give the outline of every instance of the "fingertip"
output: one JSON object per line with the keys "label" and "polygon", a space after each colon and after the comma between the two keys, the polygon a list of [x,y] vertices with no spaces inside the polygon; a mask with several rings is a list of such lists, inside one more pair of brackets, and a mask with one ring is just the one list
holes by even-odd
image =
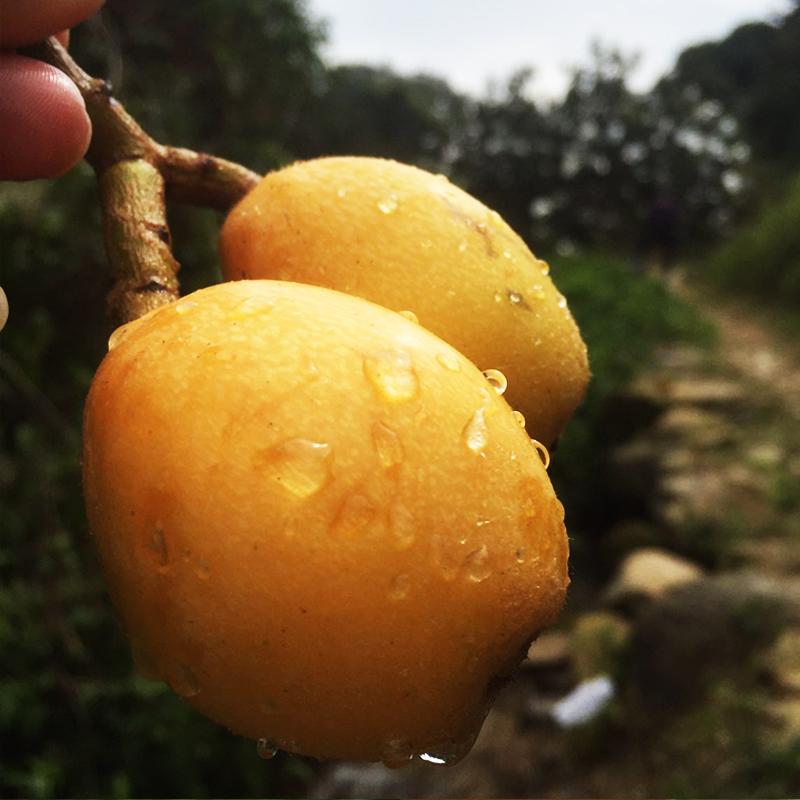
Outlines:
{"label": "fingertip", "polygon": [[52,66],[19,55],[5,54],[0,56],[0,81],[5,89],[0,95],[0,180],[26,180],[58,177],[73,167],[85,154],[91,138],[91,124],[79,91],[66,75]]}
{"label": "fingertip", "polygon": [[58,32],[72,27],[96,13],[103,5],[106,0],[23,0],[0,0],[0,45],[4,48],[15,48],[34,43]]}

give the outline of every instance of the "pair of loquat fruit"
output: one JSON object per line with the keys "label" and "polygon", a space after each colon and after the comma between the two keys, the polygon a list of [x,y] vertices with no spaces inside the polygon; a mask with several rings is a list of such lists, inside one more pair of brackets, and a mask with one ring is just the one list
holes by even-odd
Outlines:
{"label": "pair of loquat fruit", "polygon": [[540,262],[500,217],[443,178],[396,162],[364,158],[327,158],[298,164],[269,175],[233,209],[223,227],[220,243],[226,283],[206,288],[116,330],[92,385],[85,411],[84,481],[88,515],[118,613],[141,673],[166,682],[196,708],[240,735],[259,739],[262,755],[280,749],[317,757],[383,761],[396,767],[419,755],[436,763],[455,761],[470,749],[498,685],[512,672],[530,642],[559,612],[566,592],[568,547],[562,508],[548,479],[541,453],[558,435],[583,395],[588,378],[587,352],[564,300]]}

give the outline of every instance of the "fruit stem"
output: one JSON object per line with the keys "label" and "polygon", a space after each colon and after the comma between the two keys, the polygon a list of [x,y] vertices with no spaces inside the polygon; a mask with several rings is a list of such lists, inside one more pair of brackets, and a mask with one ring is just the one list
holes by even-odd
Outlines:
{"label": "fruit stem", "polygon": [[74,82],[83,97],[93,127],[92,140],[85,159],[95,170],[100,188],[105,244],[115,283],[109,295],[109,307],[113,320],[118,324],[132,320],[152,309],[173,301],[180,295],[177,274],[180,265],[172,253],[166,216],[165,195],[179,202],[226,211],[250,190],[260,178],[257,174],[238,164],[207,154],[162,145],[153,140],[113,96],[108,82],[88,75],[53,36],[43,42],[23,51],[60,69]]}

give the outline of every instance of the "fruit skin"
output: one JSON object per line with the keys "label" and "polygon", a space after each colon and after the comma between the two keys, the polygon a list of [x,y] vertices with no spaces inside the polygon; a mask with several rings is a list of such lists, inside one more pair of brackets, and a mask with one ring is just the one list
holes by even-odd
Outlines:
{"label": "fruit skin", "polygon": [[459,350],[482,369],[497,368],[509,378],[508,402],[526,416],[530,435],[548,445],[555,440],[583,397],[589,376],[586,348],[565,302],[547,274],[548,265],[534,257],[523,241],[497,214],[441,176],[390,160],[359,157],[331,157],[298,163],[268,175],[232,210],[221,231],[220,248],[226,279],[273,278],[316,284],[357,295],[394,310],[412,310],[423,325]]}
{"label": "fruit skin", "polygon": [[496,676],[508,674],[536,633],[555,618],[567,587],[567,544],[562,511],[534,445],[476,367],[420,326],[366,301],[313,286],[265,281],[244,281],[209,287],[116,331],[87,397],[84,433],[84,487],[88,514],[115,605],[141,672],[167,682],[199,710],[244,737],[265,737],[284,749],[321,758],[384,760],[398,765],[414,752],[464,753],[482,722]]}

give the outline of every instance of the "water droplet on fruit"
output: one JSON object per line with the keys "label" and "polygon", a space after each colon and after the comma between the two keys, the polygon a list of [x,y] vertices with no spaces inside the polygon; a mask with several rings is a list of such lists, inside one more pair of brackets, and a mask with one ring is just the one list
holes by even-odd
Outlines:
{"label": "water droplet on fruit", "polygon": [[193,309],[197,307],[197,303],[194,301],[186,299],[181,299],[176,302],[174,306],[175,312],[180,315],[186,314]]}
{"label": "water droplet on fruit", "polygon": [[461,367],[459,359],[452,351],[442,351],[436,355],[436,360],[441,366],[450,371],[459,372]]}
{"label": "water droplet on fruit", "polygon": [[339,536],[362,536],[366,534],[374,523],[376,518],[377,510],[372,501],[367,497],[359,492],[355,492],[347,497],[340,507],[332,525],[332,533]]}
{"label": "water droplet on fruit", "polygon": [[508,296],[509,302],[513,305],[518,305],[522,304],[523,300],[522,296],[519,292],[508,290]]}
{"label": "water droplet on fruit", "polygon": [[462,239],[459,244],[458,247],[458,251],[462,253],[466,251],[468,248],[468,243],[466,239]]}
{"label": "water droplet on fruit", "polygon": [[390,468],[403,461],[404,453],[402,444],[397,433],[380,421],[373,423],[372,432],[373,442],[380,462],[382,467],[386,469]]}
{"label": "water droplet on fruit", "polygon": [[539,284],[534,284],[531,290],[531,294],[537,299],[541,300],[545,298],[545,292],[543,287]]}
{"label": "water droplet on fruit", "polygon": [[384,765],[389,768],[394,769],[401,768],[407,765],[413,759],[413,749],[408,741],[400,739],[392,739],[385,744],[381,751],[381,757]]}
{"label": "water droplet on fruit", "polygon": [[343,187],[342,187],[337,190],[337,196],[340,198],[344,198],[348,193],[348,189]]}
{"label": "water droplet on fruit", "polygon": [[479,233],[484,234],[487,232],[487,224],[484,222],[480,222],[476,224],[476,228]]}
{"label": "water droplet on fruit", "polygon": [[422,760],[435,765],[447,765],[447,760],[446,756],[440,754],[428,753],[423,753],[418,757]]}
{"label": "water droplet on fruit", "polygon": [[523,414],[519,410],[514,410],[513,413],[514,418],[523,430],[526,426],[526,420]]}
{"label": "water droplet on fruit", "polygon": [[410,586],[410,580],[408,575],[402,574],[397,576],[391,581],[388,594],[390,599],[395,600],[403,600],[408,594]]}
{"label": "water droplet on fruit", "polygon": [[559,308],[564,309],[567,307],[567,301],[564,295],[560,294],[558,296],[558,301],[557,303]]}
{"label": "water droplet on fruit", "polygon": [[504,250],[502,254],[504,258],[509,260],[513,257],[512,256],[511,252],[508,250]]}
{"label": "water droplet on fruit", "polygon": [[495,302],[499,304],[503,301],[503,293],[499,291],[496,291],[493,296]]}
{"label": "water droplet on fruit", "polygon": [[275,756],[278,751],[278,747],[271,741],[265,738],[260,738],[257,742],[257,753],[259,757],[266,760],[271,759]]}
{"label": "water droplet on fruit", "polygon": [[191,668],[186,665],[181,665],[177,672],[169,682],[171,689],[178,695],[182,697],[192,697],[199,694],[200,689],[198,680]]}
{"label": "water droplet on fruit", "polygon": [[462,431],[462,436],[465,443],[469,450],[476,453],[481,453],[487,445],[488,441],[488,432],[483,408],[479,408],[474,413]]}
{"label": "water droplet on fruit", "polygon": [[163,528],[161,524],[157,523],[154,530],[151,533],[147,544],[149,549],[154,555],[160,572],[166,571],[169,563],[169,555],[167,543]]}
{"label": "water droplet on fruit", "polygon": [[329,444],[297,438],[288,441],[269,450],[259,456],[258,465],[271,479],[278,483],[289,493],[299,498],[307,498],[319,491],[329,480],[332,449]]}
{"label": "water droplet on fruit", "polygon": [[545,445],[535,439],[531,439],[531,442],[538,452],[544,465],[545,469],[548,469],[550,464],[550,455],[548,450]]}
{"label": "water droplet on fruit", "polygon": [[378,203],[378,207],[381,212],[385,214],[390,214],[396,210],[398,206],[398,199],[396,194],[392,193]]}
{"label": "water droplet on fruit", "polygon": [[363,363],[364,373],[380,397],[387,402],[395,404],[406,402],[414,398],[419,393],[419,383],[411,358],[408,354],[400,350],[386,350],[365,358]]}
{"label": "water droplet on fruit", "polygon": [[274,309],[275,305],[274,299],[255,295],[244,299],[235,306],[233,310],[232,316],[237,317],[241,317],[270,312]]}
{"label": "water droplet on fruit", "polygon": [[458,573],[461,563],[461,559],[460,554],[456,552],[452,543],[439,534],[434,534],[431,540],[434,558],[440,570],[443,577],[446,581],[452,581]]}
{"label": "water droplet on fruit", "polygon": [[203,560],[199,560],[195,562],[194,571],[198,578],[204,580],[208,579],[210,574],[210,570],[209,566],[207,562]]}
{"label": "water droplet on fruit", "polygon": [[465,577],[472,582],[479,583],[486,579],[491,573],[491,567],[489,563],[489,554],[486,545],[482,545],[481,547],[470,552],[465,558],[464,563]]}
{"label": "water droplet on fruit", "polygon": [[429,239],[422,239],[420,242],[420,246],[424,249],[429,249],[433,246],[433,242]]}
{"label": "water droplet on fruit", "polygon": [[483,372],[484,376],[496,393],[499,396],[503,395],[507,388],[508,383],[506,377],[501,371],[494,369],[489,369]]}
{"label": "water droplet on fruit", "polygon": [[518,564],[524,564],[526,559],[525,548],[521,547],[516,550],[515,555],[515,559]]}
{"label": "water droplet on fruit", "polygon": [[108,340],[108,350],[109,352],[116,348],[127,336],[139,321],[138,319],[122,325],[116,328],[111,334]]}
{"label": "water droplet on fruit", "polygon": [[417,315],[413,311],[407,310],[404,310],[397,312],[398,314],[411,322],[415,324],[420,324]]}
{"label": "water droplet on fruit", "polygon": [[550,271],[550,267],[548,263],[542,261],[538,263],[540,263],[541,271],[542,275],[546,276],[549,275]]}
{"label": "water droplet on fruit", "polygon": [[413,515],[406,506],[397,499],[390,507],[388,515],[389,529],[394,547],[398,550],[404,550],[409,548],[413,544],[416,534],[416,525]]}

